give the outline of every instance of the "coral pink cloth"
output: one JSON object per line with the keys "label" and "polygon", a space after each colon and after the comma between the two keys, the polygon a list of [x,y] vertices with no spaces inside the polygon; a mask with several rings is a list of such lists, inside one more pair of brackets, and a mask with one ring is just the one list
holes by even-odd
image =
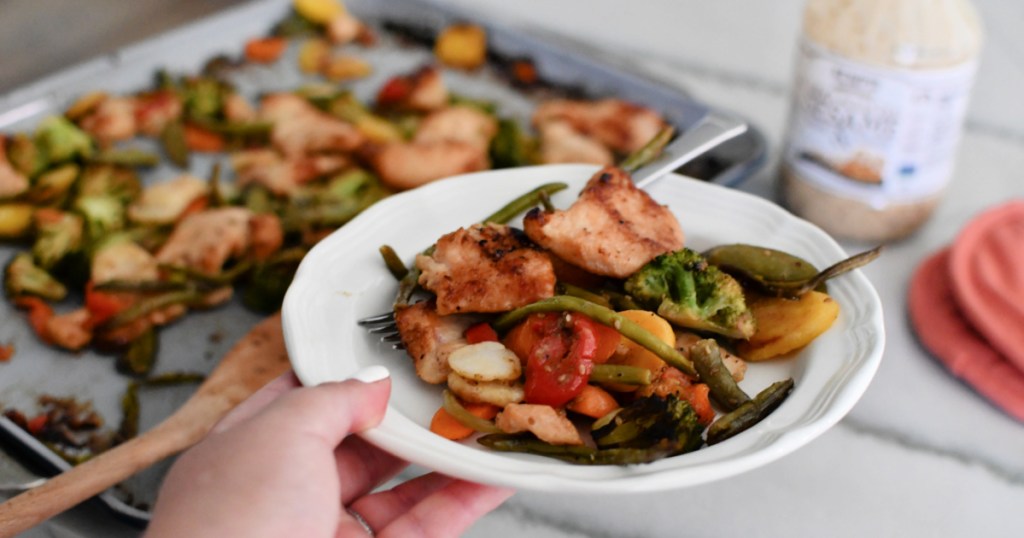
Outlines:
{"label": "coral pink cloth", "polygon": [[[912,277],[908,299],[908,306],[911,322],[923,346],[954,374],[1011,416],[1024,421],[1024,372],[994,350],[980,333],[974,330],[964,317],[954,297],[952,274],[950,270],[950,249],[946,249],[930,257],[921,264]],[[1015,331],[1021,331],[1022,327],[1018,326]]]}
{"label": "coral pink cloth", "polygon": [[964,316],[994,349],[1024,371],[1024,200],[1016,200],[986,211],[974,219],[961,231],[950,249],[949,268],[954,298]]}

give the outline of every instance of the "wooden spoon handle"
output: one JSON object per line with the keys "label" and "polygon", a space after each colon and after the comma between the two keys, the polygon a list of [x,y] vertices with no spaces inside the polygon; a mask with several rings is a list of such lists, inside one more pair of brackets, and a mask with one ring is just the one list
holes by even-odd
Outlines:
{"label": "wooden spoon handle", "polygon": [[203,438],[216,423],[236,405],[265,384],[287,370],[289,366],[279,314],[267,318],[259,323],[228,352],[208,378],[181,408],[154,428],[50,479],[46,483],[21,494],[0,505],[0,538],[11,537],[100,493],[159,461],[191,446]]}
{"label": "wooden spoon handle", "polygon": [[0,538],[13,536],[100,493],[153,464],[194,444],[205,432],[183,432],[180,428],[158,427],[149,432],[119,445],[48,480],[43,484],[14,497],[0,505]]}

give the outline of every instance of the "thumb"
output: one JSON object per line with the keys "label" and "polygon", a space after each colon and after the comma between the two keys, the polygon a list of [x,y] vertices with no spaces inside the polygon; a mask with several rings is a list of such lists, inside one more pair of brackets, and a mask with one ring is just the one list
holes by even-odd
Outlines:
{"label": "thumb", "polygon": [[380,423],[384,416],[391,387],[388,370],[382,366],[369,366],[357,372],[348,380],[301,388],[288,393],[278,400],[275,405],[268,406],[255,420],[269,422],[268,426],[282,432],[311,435],[333,447],[338,445],[348,434],[360,432],[373,427]]}

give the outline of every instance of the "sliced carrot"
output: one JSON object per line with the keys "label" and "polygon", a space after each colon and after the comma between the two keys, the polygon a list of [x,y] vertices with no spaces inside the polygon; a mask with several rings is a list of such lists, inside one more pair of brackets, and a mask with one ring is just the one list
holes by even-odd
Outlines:
{"label": "sliced carrot", "polygon": [[615,328],[598,323],[594,323],[597,340],[597,348],[593,360],[594,364],[602,364],[608,361],[615,353],[622,339],[621,335]]}
{"label": "sliced carrot", "polygon": [[683,396],[697,414],[699,423],[706,426],[715,420],[715,412],[711,404],[709,396],[710,389],[709,386],[703,383],[695,383],[686,390]]}
{"label": "sliced carrot", "polygon": [[467,328],[464,335],[469,344],[473,344],[483,342],[495,342],[500,341],[496,332],[486,321]]}
{"label": "sliced carrot", "polygon": [[0,344],[0,362],[8,362],[13,356],[15,352],[15,348],[13,344],[9,343],[5,344]]}
{"label": "sliced carrot", "polygon": [[588,384],[584,388],[576,397],[567,404],[567,409],[574,412],[593,418],[599,418],[620,407],[619,403],[616,400],[609,392],[597,386]]}
{"label": "sliced carrot", "polygon": [[190,150],[202,152],[217,152],[222,151],[226,148],[226,143],[223,137],[219,134],[204,128],[191,124],[186,124],[184,128],[185,143]]}
{"label": "sliced carrot", "polygon": [[[442,407],[434,414],[430,426],[430,431],[436,434],[451,440],[459,440],[467,438],[474,433],[474,430],[464,425],[456,419]],[[494,418],[500,409],[496,406],[490,404],[461,402],[464,408],[475,416],[489,420]]]}
{"label": "sliced carrot", "polygon": [[93,281],[90,280],[85,287],[85,305],[90,314],[90,324],[94,327],[99,325],[108,320],[134,303],[134,298],[115,293],[109,293],[95,290]]}
{"label": "sliced carrot", "polygon": [[254,38],[245,44],[245,57],[251,61],[261,63],[271,63],[279,59],[283,53],[287,45],[286,39],[279,37]]}
{"label": "sliced carrot", "polygon": [[15,298],[15,305],[20,308],[28,310],[28,314],[29,322],[37,336],[43,341],[47,343],[52,343],[47,328],[48,321],[55,315],[52,308],[40,298],[27,296]]}

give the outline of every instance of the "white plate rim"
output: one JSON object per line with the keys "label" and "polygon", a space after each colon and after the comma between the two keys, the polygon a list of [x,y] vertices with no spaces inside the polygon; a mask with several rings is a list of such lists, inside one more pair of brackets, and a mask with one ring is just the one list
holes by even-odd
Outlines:
{"label": "white plate rim", "polygon": [[[484,483],[549,492],[612,493],[651,491],[691,486],[731,476],[764,465],[805,445],[840,420],[863,394],[880,364],[885,341],[881,301],[863,272],[855,271],[834,282],[830,291],[840,301],[842,333],[831,337],[854,348],[845,350],[835,367],[816,358],[828,354],[814,343],[797,357],[798,373],[825,379],[813,394],[798,383],[793,397],[762,423],[728,441],[691,453],[640,466],[580,466],[540,457],[496,453],[464,443],[453,443],[432,434],[398,410],[395,399],[404,397],[395,391],[382,424],[362,434],[368,441],[412,463],[456,477]],[[286,295],[282,311],[285,339],[294,371],[304,386],[345,379],[358,369],[357,358],[337,360],[337,349],[352,347],[369,338],[353,321],[374,311],[358,311],[358,303],[369,294],[393,294],[393,287],[383,292],[375,288],[390,278],[382,264],[352,268],[356,274],[345,274],[344,292],[339,292],[338,266],[347,262],[344,253],[355,241],[375,241],[372,255],[377,257],[376,246],[408,235],[411,229],[390,225],[399,216],[423,211],[440,219],[454,219],[448,206],[462,207],[481,196],[494,198],[471,208],[480,218],[516,195],[544,182],[567,181],[571,186],[563,196],[573,197],[597,168],[589,165],[549,165],[478,173],[451,178],[387,198],[320,242],[304,259]],[[716,221],[714,210],[732,211],[729,221],[752,219],[747,228],[766,226],[775,236],[766,238],[721,237],[716,242],[746,242],[774,246],[773,242],[785,239],[810,252],[797,252],[817,264],[832,263],[848,254],[824,231],[760,197],[673,174],[648,188],[656,200],[671,207],[698,199],[702,205],[694,210],[699,217]],[[393,377],[404,375],[393,354],[363,359],[390,367]],[[313,305],[344,303],[342,320],[328,318]],[[434,238],[458,226],[429,228]],[[691,214],[679,216],[687,232],[687,219],[705,226]]]}

